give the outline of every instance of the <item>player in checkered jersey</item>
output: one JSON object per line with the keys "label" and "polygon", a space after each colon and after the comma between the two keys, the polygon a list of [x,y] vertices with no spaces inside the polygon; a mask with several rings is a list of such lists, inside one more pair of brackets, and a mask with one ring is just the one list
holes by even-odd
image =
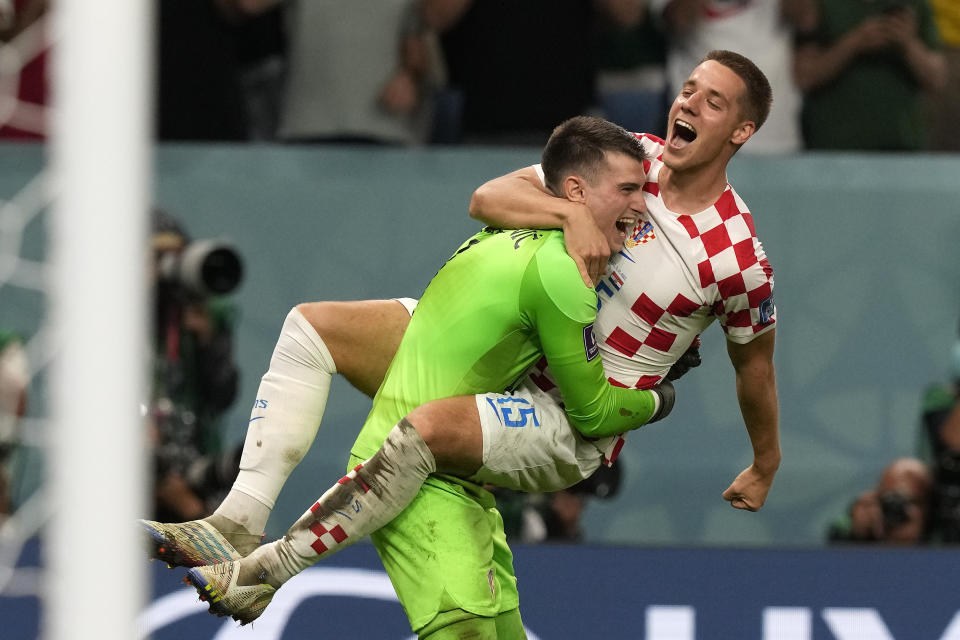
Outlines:
{"label": "player in checkered jersey", "polygon": [[[715,319],[726,335],[728,353],[735,372],[738,402],[754,452],[754,460],[722,494],[735,508],[757,510],[764,504],[780,462],[778,403],[773,359],[776,318],[772,270],[756,234],[751,213],[725,177],[728,161],[764,122],[771,103],[771,89],[761,71],[747,58],[729,51],[713,51],[694,69],[670,108],[666,141],[648,134],[638,134],[653,160],[647,164],[646,209],[620,252],[609,259],[583,209],[546,194],[537,167],[523,169],[494,180],[477,190],[471,203],[471,215],[494,226],[564,227],[568,249],[581,266],[585,280],[596,283],[601,305],[595,330],[610,383],[647,389],[659,383],[671,365]],[[552,384],[547,371],[540,383],[547,388]]]}
{"label": "player in checkered jersey", "polygon": [[[382,301],[306,303],[290,312],[268,372],[263,379],[254,414],[267,407],[260,397],[269,397],[273,420],[252,419],[247,443],[256,441],[257,461],[240,472],[275,499],[289,474],[312,444],[326,403],[331,375],[339,373],[368,396],[374,394],[402,336],[415,301]],[[724,54],[696,69],[672,111],[671,123],[680,112],[697,137],[685,142],[672,125],[669,145],[680,156],[676,163],[665,149],[661,161],[672,170],[658,173],[659,192],[673,211],[689,210],[690,218],[711,206],[718,197],[674,193],[677,188],[709,190],[708,175],[711,171],[723,179],[718,193],[726,191],[725,167],[736,148],[750,137],[769,105],[769,92],[755,114],[750,110],[734,113],[747,81],[732,69],[738,68],[750,78],[760,74],[751,63],[734,54]],[[731,345],[731,358],[737,371],[738,393],[755,452],[755,463],[739,475],[724,495],[735,507],[756,510],[763,504],[779,462],[776,395],[772,366],[773,316],[771,303],[767,330],[759,329],[744,349]],[[583,209],[565,210],[539,189],[541,184],[533,167],[489,183],[476,193],[470,209],[476,217],[502,220],[503,226],[562,227],[567,234],[568,250],[580,264],[585,281],[596,282],[610,252],[596,251]],[[167,540],[170,552],[176,553],[220,549],[222,554],[214,562],[246,555],[255,545],[253,538],[263,530],[274,500],[255,499],[235,487],[216,513]],[[645,367],[636,350],[631,361],[637,366],[636,378],[664,375],[661,368]],[[211,562],[207,554],[190,557],[161,556],[178,564]],[[609,300],[600,308],[600,317],[618,313]],[[517,211],[527,208],[544,213],[521,218]],[[605,364],[610,352],[601,353]],[[678,316],[676,307],[665,307]],[[681,153],[686,146],[694,153]],[[674,183],[664,179],[669,172]],[[534,485],[526,490],[542,490]]]}
{"label": "player in checkered jersey", "polygon": [[[191,564],[213,564],[192,569],[187,576],[219,615],[230,615],[245,623],[257,618],[279,587],[303,569],[370,533],[413,627],[422,638],[458,636],[523,638],[510,551],[505,542],[502,522],[484,483],[520,490],[557,490],[577,483],[601,465],[601,442],[665,416],[673,405],[672,387],[645,390],[620,388],[607,382],[592,329],[597,313],[597,293],[584,286],[559,231],[526,229],[512,232],[487,228],[465,242],[428,285],[380,388],[371,411],[351,451],[351,471],[318,500],[281,540],[260,547],[240,560],[227,519],[251,532],[256,504],[229,515],[222,508],[209,520],[174,525],[144,521],[163,559],[172,546],[199,551],[184,554]],[[553,193],[589,202],[611,250],[619,250],[643,207],[646,153],[635,136],[600,118],[577,117],[558,125],[543,151],[543,162]],[[276,388],[279,383],[301,394],[290,374],[307,355],[299,343],[310,336],[299,312],[290,316],[270,366],[275,377],[264,377],[234,489],[252,501],[274,499],[280,487],[261,478],[263,457],[279,443],[289,448],[290,398]],[[562,408],[538,388],[516,384],[542,355],[548,357],[565,402]],[[203,546],[237,561],[220,563],[216,553],[204,555]],[[277,452],[290,459],[290,448]]]}

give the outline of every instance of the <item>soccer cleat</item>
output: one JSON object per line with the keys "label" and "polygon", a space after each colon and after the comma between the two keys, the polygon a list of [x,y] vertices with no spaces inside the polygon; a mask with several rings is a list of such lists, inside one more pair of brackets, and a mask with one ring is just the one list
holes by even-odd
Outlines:
{"label": "soccer cleat", "polygon": [[241,555],[234,547],[216,528],[202,520],[197,520],[179,523],[163,523],[146,520],[139,520],[148,535],[148,552],[152,557],[166,562],[170,568],[178,566],[193,567],[217,564],[239,559]]}
{"label": "soccer cleat", "polygon": [[259,617],[272,599],[276,591],[272,585],[262,583],[246,586],[237,585],[240,568],[238,562],[230,561],[216,565],[192,568],[188,571],[184,581],[196,589],[201,601],[209,602],[209,612],[220,617],[231,617],[242,625],[246,625]]}

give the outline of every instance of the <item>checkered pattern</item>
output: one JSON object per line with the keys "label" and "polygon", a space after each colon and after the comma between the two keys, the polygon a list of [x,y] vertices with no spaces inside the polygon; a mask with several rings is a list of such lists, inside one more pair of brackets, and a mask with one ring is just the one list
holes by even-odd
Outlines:
{"label": "checkered pattern", "polygon": [[[348,536],[344,529],[338,524],[329,529],[320,522],[314,522],[309,526],[309,530],[318,538],[309,545],[318,555],[326,552],[332,547],[343,542]],[[322,510],[321,503],[317,502],[309,508],[313,514],[319,514]],[[347,476],[339,481],[342,485],[342,480],[347,479]]]}
{"label": "checkered pattern", "polygon": [[[679,216],[678,220],[692,239],[701,241],[705,258],[696,264],[701,287],[722,301],[722,306],[712,307],[718,316],[727,318],[722,324],[727,332],[731,328],[748,328],[755,333],[768,327],[767,323],[754,323],[754,310],[772,294],[772,270],[757,240],[752,216],[732,189],[728,188],[709,213],[714,215]],[[759,265],[764,277],[750,279],[756,270],[754,265]]]}
{"label": "checkered pattern", "polygon": [[[663,140],[649,134],[636,134],[653,160],[644,162],[648,180],[643,187],[648,210],[628,237],[623,250],[611,260],[610,273],[597,285],[600,307],[594,329],[610,384],[622,387],[648,389],[658,385],[673,364],[716,319],[730,341],[745,343],[776,325],[776,314],[773,302],[773,272],[755,230],[752,214],[730,185],[710,208],[692,215],[674,213],[668,209],[660,196],[658,178],[662,163]],[[555,385],[543,361],[531,372],[531,379],[542,389],[555,394]],[[604,453],[611,464],[624,442],[615,438]]]}
{"label": "checkered pattern", "polygon": [[310,546],[318,555],[326,552],[332,547],[341,543],[348,538],[347,534],[339,524],[328,530],[325,526],[319,523],[314,523],[309,527],[311,532],[318,538]]}
{"label": "checkered pattern", "polygon": [[[319,555],[324,553],[348,538],[346,531],[338,524],[330,528],[318,521],[309,525],[309,530],[318,538],[309,545]],[[352,482],[364,493],[370,492],[370,488],[359,475],[359,471],[363,468],[362,462],[337,482],[341,485],[346,485]],[[309,509],[311,513],[322,517],[323,508],[318,500]]]}
{"label": "checkered pattern", "polygon": [[648,211],[627,239],[624,250],[612,260],[612,273],[597,287],[602,308],[595,329],[604,357],[604,364],[611,382],[623,387],[650,388],[658,384],[672,364],[715,319],[732,341],[746,342],[775,324],[772,269],[756,236],[752,214],[729,185],[712,207],[692,215],[672,213],[663,202],[657,181],[662,163],[663,140],[647,134],[638,134],[653,160],[647,162],[648,181],[644,186]]}

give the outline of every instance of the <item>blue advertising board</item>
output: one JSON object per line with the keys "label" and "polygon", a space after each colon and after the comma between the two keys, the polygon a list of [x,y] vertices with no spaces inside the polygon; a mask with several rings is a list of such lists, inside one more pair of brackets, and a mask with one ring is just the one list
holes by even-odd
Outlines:
{"label": "blue advertising board", "polygon": [[[520,545],[514,551],[524,620],[530,640],[562,640],[573,638],[627,640],[960,640],[960,550],[838,548],[799,550],[779,550]],[[287,583],[261,618],[247,627],[209,615],[193,590],[182,583],[183,570],[152,562],[153,599],[140,616],[140,638],[159,640],[287,640],[309,637],[352,637],[368,640],[407,640],[413,637],[389,581],[371,545],[361,544],[349,548]],[[3,640],[37,639],[42,605],[35,594],[21,587],[0,595]],[[24,554],[20,569],[29,577],[39,555],[34,544]]]}

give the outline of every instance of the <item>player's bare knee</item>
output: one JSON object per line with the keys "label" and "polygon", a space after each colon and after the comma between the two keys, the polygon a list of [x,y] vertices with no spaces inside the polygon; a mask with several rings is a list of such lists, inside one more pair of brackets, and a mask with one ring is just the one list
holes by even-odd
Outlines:
{"label": "player's bare knee", "polygon": [[418,433],[435,457],[448,454],[452,439],[444,430],[441,422],[431,410],[429,404],[413,410],[406,418]]}
{"label": "player's bare knee", "polygon": [[313,327],[331,353],[339,373],[357,389],[371,397],[375,394],[396,351],[410,318],[409,312],[401,303],[394,300],[344,301],[307,302],[296,307]]}
{"label": "player's bare knee", "polygon": [[321,338],[326,342],[335,336],[329,335],[331,322],[336,322],[336,314],[332,308],[333,303],[324,301],[308,302],[296,305],[296,309],[307,319]]}
{"label": "player's bare knee", "polygon": [[456,398],[449,398],[428,403],[413,410],[407,417],[434,456],[438,471],[460,475],[469,475],[477,471],[482,463],[482,435],[478,420],[466,410],[475,408],[474,404],[467,405],[463,400]]}

